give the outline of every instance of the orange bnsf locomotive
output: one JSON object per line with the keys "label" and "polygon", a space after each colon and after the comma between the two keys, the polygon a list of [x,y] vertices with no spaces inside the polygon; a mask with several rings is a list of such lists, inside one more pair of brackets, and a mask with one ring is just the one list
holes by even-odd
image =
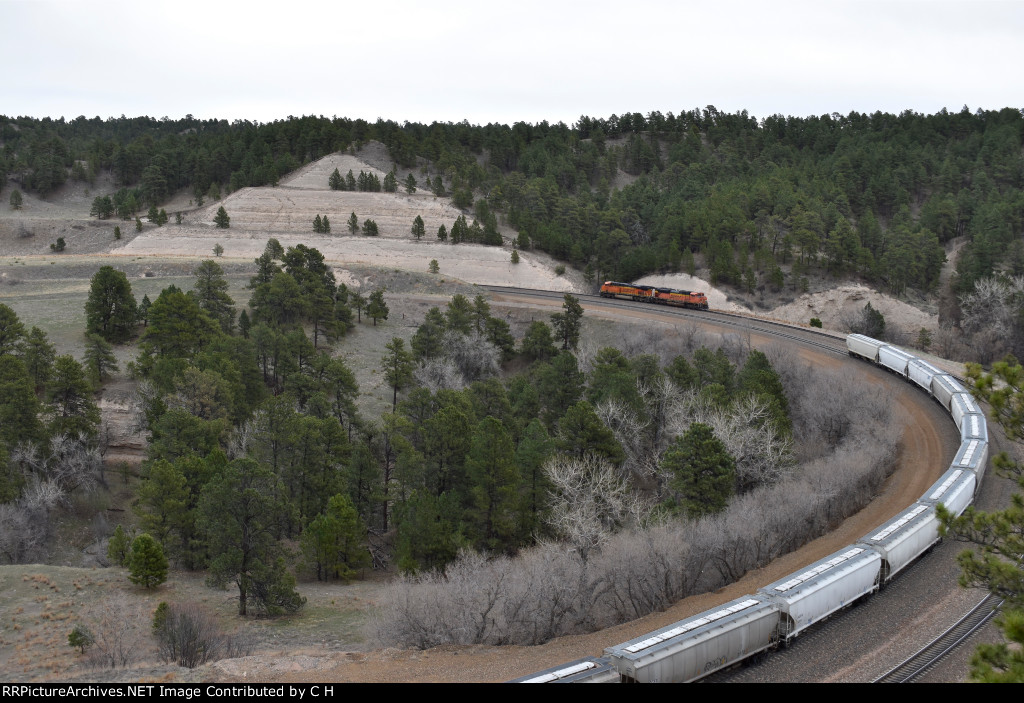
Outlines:
{"label": "orange bnsf locomotive", "polygon": [[709,306],[706,295],[702,292],[686,291],[669,288],[663,288],[610,281],[606,281],[601,287],[600,292],[601,297],[618,298],[690,308],[707,310]]}

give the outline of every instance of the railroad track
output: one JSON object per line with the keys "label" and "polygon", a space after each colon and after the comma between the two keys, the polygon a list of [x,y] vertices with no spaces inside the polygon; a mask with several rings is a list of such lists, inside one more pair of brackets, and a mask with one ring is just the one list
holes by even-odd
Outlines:
{"label": "railroad track", "polygon": [[[574,294],[581,302],[593,307],[606,307],[610,309],[620,309],[627,307],[644,312],[655,312],[687,319],[712,321],[719,326],[731,327],[743,332],[762,331],[773,336],[820,348],[847,357],[845,337],[839,337],[826,332],[806,328],[789,323],[768,321],[739,314],[713,310],[698,310],[651,303],[609,298],[588,294]],[[561,300],[565,293],[545,290],[492,286],[479,286],[493,293],[532,297],[550,300]]]}
{"label": "railroad track", "polygon": [[[718,326],[731,327],[743,332],[761,331],[776,337],[819,348],[843,356],[848,355],[845,339],[828,333],[786,323],[769,321],[738,314],[720,311],[688,309],[628,300],[603,298],[595,295],[577,295],[579,299],[591,307],[621,309],[625,306],[634,308],[639,312],[653,312],[696,320],[704,319]],[[994,597],[988,596],[952,627],[914,655],[874,682],[909,682],[925,673],[993,617],[997,604],[993,605]],[[481,286],[493,293],[538,298],[553,301],[562,299],[564,293],[543,290],[488,286]],[[728,673],[718,680],[729,680]]]}
{"label": "railroad track", "polygon": [[993,618],[1003,601],[990,593],[978,605],[947,631],[902,663],[874,681],[872,683],[909,683],[920,677],[941,661],[944,657],[964,642],[983,625]]}

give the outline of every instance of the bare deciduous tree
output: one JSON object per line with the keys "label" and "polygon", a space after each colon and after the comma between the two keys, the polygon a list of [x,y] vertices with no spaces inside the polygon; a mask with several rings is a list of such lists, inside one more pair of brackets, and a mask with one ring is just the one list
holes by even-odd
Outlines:
{"label": "bare deciduous tree", "polygon": [[414,377],[417,384],[428,389],[432,394],[442,389],[461,390],[468,386],[465,379],[454,362],[448,358],[432,358],[424,361],[425,362],[414,370]]}
{"label": "bare deciduous tree", "polygon": [[553,494],[547,519],[554,532],[562,537],[584,559],[614,532],[622,528],[639,524],[649,511],[641,500],[617,474],[614,466],[604,457],[588,453],[581,457],[557,456],[545,463],[544,470],[553,487]]}
{"label": "bare deciduous tree", "polygon": [[443,355],[452,361],[467,382],[471,382],[488,378],[497,374],[499,370],[500,351],[481,334],[474,332],[467,334],[451,331],[444,335],[442,342]]}

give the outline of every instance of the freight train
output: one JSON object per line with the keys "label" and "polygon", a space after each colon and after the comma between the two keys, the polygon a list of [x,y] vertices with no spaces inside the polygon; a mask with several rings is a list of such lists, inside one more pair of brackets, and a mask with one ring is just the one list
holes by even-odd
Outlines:
{"label": "freight train", "polygon": [[902,350],[860,334],[847,336],[848,353],[886,369],[923,389],[948,412],[960,433],[961,445],[950,467],[919,500],[851,545],[751,594],[626,642],[604,649],[604,656],[584,659],[519,678],[514,682],[691,682],[746,659],[762,655],[787,643],[817,622],[884,587],[891,579],[939,541],[939,524],[935,510],[939,503],[958,516],[975,500],[990,454],[985,416],[972,395],[952,376]]}
{"label": "freight train", "polygon": [[607,281],[601,285],[600,297],[625,299],[687,308],[708,310],[708,299],[703,292],[687,291],[669,288],[639,285],[611,281]]}

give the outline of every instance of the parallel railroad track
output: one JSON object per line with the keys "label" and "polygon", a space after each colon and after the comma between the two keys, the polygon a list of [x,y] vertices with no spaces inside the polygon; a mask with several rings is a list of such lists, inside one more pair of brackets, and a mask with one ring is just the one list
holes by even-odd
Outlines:
{"label": "parallel railroad track", "polygon": [[872,683],[909,683],[926,673],[948,654],[964,642],[982,626],[994,617],[1002,600],[990,593],[973,609],[952,627],[905,661],[874,681]]}

